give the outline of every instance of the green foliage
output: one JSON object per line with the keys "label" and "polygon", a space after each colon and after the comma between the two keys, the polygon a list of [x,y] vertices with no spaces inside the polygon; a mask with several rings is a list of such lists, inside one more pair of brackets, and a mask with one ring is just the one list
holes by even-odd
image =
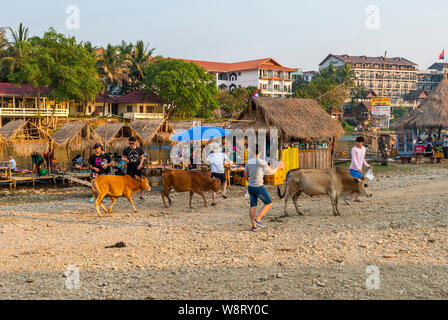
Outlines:
{"label": "green foliage", "polygon": [[[230,91],[223,91],[225,90],[219,91],[218,104],[224,117],[230,117],[243,109],[247,104],[257,90],[257,86],[250,86],[245,88],[237,88]],[[259,96],[263,96],[260,94],[259,92]]]}
{"label": "green foliage", "polygon": [[393,114],[394,120],[396,120],[408,114],[409,112],[409,108],[405,107],[393,107],[392,106],[391,111],[392,116]]}
{"label": "green foliage", "polygon": [[101,88],[101,84],[95,66],[96,60],[84,45],[76,43],[75,37],[67,37],[51,28],[46,32],[42,38],[36,36],[31,38],[27,38],[27,29],[20,29],[14,38],[16,43],[20,43],[20,51],[12,51],[12,55],[1,60],[1,64],[10,65],[9,73],[7,79],[14,83],[25,83],[30,84],[38,88],[38,96],[40,96],[42,87],[51,87],[50,97],[60,101],[89,101],[93,100]]}
{"label": "green foliage", "polygon": [[301,98],[316,99],[321,106],[328,112],[330,112],[332,108],[340,110],[343,104],[349,95],[349,90],[353,82],[353,72],[348,65],[344,65],[344,67],[339,68],[335,67],[331,64],[330,66],[320,71],[318,75],[309,82],[301,81],[295,81],[293,84],[293,97]]}
{"label": "green foliage", "polygon": [[149,64],[145,70],[145,76],[143,82],[145,89],[156,94],[168,102],[170,106],[169,109],[170,114],[187,114],[190,116],[198,115],[204,117],[209,117],[218,106],[217,101],[218,92],[214,76],[207,73],[206,70],[193,63],[187,62],[180,60],[157,57],[156,59]]}
{"label": "green foliage", "polygon": [[345,134],[349,135],[354,133],[354,127],[351,125],[346,121],[345,120],[342,124],[343,130],[344,128]]}

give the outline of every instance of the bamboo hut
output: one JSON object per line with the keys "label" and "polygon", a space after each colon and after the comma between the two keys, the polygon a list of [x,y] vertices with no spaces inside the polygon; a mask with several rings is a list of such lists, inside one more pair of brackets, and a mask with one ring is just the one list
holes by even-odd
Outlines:
{"label": "bamboo hut", "polygon": [[[335,138],[343,134],[343,129],[338,121],[330,117],[317,102],[311,99],[261,97],[251,100],[243,111],[231,123],[231,128],[244,130],[251,129],[266,129],[267,133],[271,129],[278,129],[279,147],[298,145],[297,151],[298,155],[297,166],[304,168],[328,168],[332,166],[332,142],[334,143]],[[282,151],[278,157],[283,158],[285,153]],[[330,142],[320,143],[330,138]],[[294,168],[291,163],[290,169]]]}
{"label": "bamboo hut", "polygon": [[173,129],[173,134],[177,134],[183,131],[193,128],[194,124],[194,121],[173,121],[171,122]]}
{"label": "bamboo hut", "polygon": [[139,145],[145,145],[143,140],[136,130],[128,126],[126,126],[122,123],[111,123],[99,126],[95,131],[102,139],[105,145],[105,149],[109,148],[115,150],[122,150],[129,146],[129,138],[133,136],[137,138]]}
{"label": "bamboo hut", "polygon": [[399,119],[392,124],[391,128],[395,129],[397,134],[397,153],[400,155],[409,155],[414,154],[414,147],[418,142],[421,131],[425,130],[426,132],[436,131],[438,140],[442,129],[448,128],[448,82],[446,72],[444,72],[443,79],[433,91],[422,102],[417,108],[413,110],[407,115]]}
{"label": "bamboo hut", "polygon": [[143,145],[148,146],[152,144],[170,143],[170,138],[174,130],[173,126],[165,119],[152,119],[150,120],[136,120],[131,123],[130,128],[132,129],[139,135],[143,142]]}
{"label": "bamboo hut", "polygon": [[12,148],[14,153],[21,156],[29,156],[35,153],[43,153],[48,151],[50,137],[48,133],[28,120],[12,120],[0,129],[0,144],[5,144],[8,148]]}
{"label": "bamboo hut", "polygon": [[61,148],[67,148],[71,150],[84,150],[90,148],[92,148],[95,143],[104,143],[103,139],[89,126],[88,122],[84,121],[68,122],[53,134],[51,138],[55,146]]}
{"label": "bamboo hut", "polygon": [[162,144],[170,144],[171,142],[170,138],[174,130],[173,126],[169,123],[167,119],[151,119],[149,120],[136,120],[131,123],[130,126],[136,132],[139,137],[143,142],[143,146],[146,151],[146,153],[150,155],[150,146],[154,144],[159,145],[159,163],[163,163],[162,154]]}

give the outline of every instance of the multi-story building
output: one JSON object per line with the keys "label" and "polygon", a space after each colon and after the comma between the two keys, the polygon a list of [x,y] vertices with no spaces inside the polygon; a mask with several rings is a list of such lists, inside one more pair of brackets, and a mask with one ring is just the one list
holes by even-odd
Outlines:
{"label": "multi-story building", "polygon": [[438,84],[442,79],[443,77],[443,63],[434,63],[434,64],[430,66],[427,70],[419,70],[417,77],[418,77],[417,86],[418,90],[425,90],[432,91]]}
{"label": "multi-story building", "polygon": [[316,71],[305,71],[307,72],[303,72],[303,78],[306,82],[310,82],[316,75],[317,77],[318,72]]}
{"label": "multi-story building", "polygon": [[263,59],[232,63],[228,63],[193,60],[183,60],[189,62],[193,62],[207,70],[211,74],[213,74],[216,78],[218,89],[223,90],[231,90],[240,87],[256,86],[264,95],[275,97],[283,97],[291,95],[291,85],[293,81],[292,73],[299,71],[293,68],[284,67],[272,58],[267,58]]}
{"label": "multi-story building", "polygon": [[[383,57],[352,56],[346,55],[339,55],[329,54],[319,65],[320,70],[329,66],[332,64],[337,67],[341,67],[346,64],[350,66],[354,72],[354,85],[361,86],[368,90],[376,92],[378,96],[382,95],[386,97],[391,97],[391,106],[407,106],[408,102],[403,98],[411,91],[417,89],[417,74],[418,72],[416,64],[404,58],[397,57],[393,58],[386,58],[386,62]],[[384,89],[383,86],[383,68],[384,70]]]}

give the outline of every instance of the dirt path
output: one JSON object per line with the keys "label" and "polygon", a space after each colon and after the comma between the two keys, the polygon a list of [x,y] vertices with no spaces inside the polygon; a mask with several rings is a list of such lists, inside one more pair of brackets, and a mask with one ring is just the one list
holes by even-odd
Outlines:
{"label": "dirt path", "polygon": [[[410,171],[385,174],[372,183],[374,197],[361,204],[341,205],[342,216],[332,217],[330,201],[326,198],[302,198],[299,203],[305,215],[299,217],[289,202],[289,217],[283,217],[283,201],[277,200],[275,187],[267,189],[274,199],[274,206],[264,220],[266,228],[255,232],[249,231],[248,200],[244,198],[245,188],[232,187],[229,199],[220,201],[217,207],[203,208],[200,197],[193,197],[194,210],[187,209],[188,194],[173,194],[173,208],[163,209],[158,191],[149,193],[143,203],[138,204],[139,213],[126,216],[131,211],[126,199],[118,200],[114,217],[98,218],[88,200],[88,192],[81,188],[50,190],[42,194],[28,191],[12,194],[5,193],[0,199],[0,299],[58,298],[143,299],[161,298],[224,299],[252,299],[421,298],[448,299],[448,197],[448,169],[441,167],[425,167]],[[69,265],[76,265],[80,271],[80,289],[67,290],[63,274]],[[380,290],[366,289],[366,267],[370,265],[378,266],[380,275]],[[104,248],[120,241],[126,242],[125,248]]]}

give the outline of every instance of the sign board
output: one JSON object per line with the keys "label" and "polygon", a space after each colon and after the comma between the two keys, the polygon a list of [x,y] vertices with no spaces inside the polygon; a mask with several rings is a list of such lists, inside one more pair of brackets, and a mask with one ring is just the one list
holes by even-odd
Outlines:
{"label": "sign board", "polygon": [[390,99],[389,97],[385,98],[384,97],[382,98],[372,98],[371,104],[372,106],[371,119],[373,128],[389,128],[390,116]]}
{"label": "sign board", "polygon": [[414,153],[425,153],[425,145],[415,145],[414,148]]}

